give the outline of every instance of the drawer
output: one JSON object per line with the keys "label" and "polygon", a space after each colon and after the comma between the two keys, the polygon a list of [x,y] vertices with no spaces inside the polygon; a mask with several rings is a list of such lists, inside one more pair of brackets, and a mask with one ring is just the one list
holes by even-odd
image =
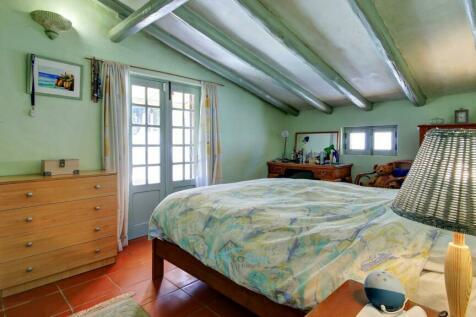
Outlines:
{"label": "drawer", "polygon": [[0,289],[11,287],[37,279],[65,271],[84,265],[115,256],[117,253],[115,236],[105,238],[74,246],[30,257],[2,263],[0,263]]}
{"label": "drawer", "polygon": [[10,210],[0,211],[0,237],[14,235],[26,235],[40,231],[53,226],[70,226],[80,222],[107,217],[115,217],[117,210],[117,201],[116,196],[101,197],[62,203]]}
{"label": "drawer", "polygon": [[0,185],[0,210],[5,210],[68,201],[116,194],[116,175],[106,175],[108,176],[86,177],[71,178],[60,180],[51,180],[17,183]]}
{"label": "drawer", "polygon": [[282,167],[278,166],[271,166],[273,165],[269,166],[269,173],[272,174],[281,174],[282,172]]}
{"label": "drawer", "polygon": [[81,222],[63,226],[51,227],[46,230],[37,230],[25,235],[18,235],[18,234],[0,237],[0,263],[28,257],[86,242],[96,240],[102,238],[116,235],[116,217],[93,219],[85,222]]}

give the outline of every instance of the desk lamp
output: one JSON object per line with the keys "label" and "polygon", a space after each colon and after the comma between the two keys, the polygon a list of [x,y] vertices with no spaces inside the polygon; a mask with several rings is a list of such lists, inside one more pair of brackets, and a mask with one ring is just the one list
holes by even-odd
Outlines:
{"label": "desk lamp", "polygon": [[476,130],[466,129],[449,130],[443,129],[434,129],[428,132],[405,181],[392,205],[393,211],[399,215],[417,222],[452,231],[454,240],[449,244],[445,262],[445,284],[451,317],[465,317],[471,292],[472,276],[472,261],[470,249],[465,243],[465,234],[476,235]]}

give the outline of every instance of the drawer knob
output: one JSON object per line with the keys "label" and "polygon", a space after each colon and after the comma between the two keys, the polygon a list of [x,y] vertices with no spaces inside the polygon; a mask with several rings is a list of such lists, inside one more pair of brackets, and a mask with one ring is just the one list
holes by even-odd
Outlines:
{"label": "drawer knob", "polygon": [[95,187],[95,189],[101,189],[101,185],[99,184],[97,184],[93,187]]}
{"label": "drawer knob", "polygon": [[97,211],[101,210],[101,207],[100,206],[96,206],[94,209]]}
{"label": "drawer knob", "polygon": [[26,196],[29,198],[33,197],[33,192],[28,192],[27,191]]}
{"label": "drawer knob", "polygon": [[33,246],[33,242],[31,241],[30,241],[26,243],[26,247],[32,247]]}
{"label": "drawer knob", "polygon": [[101,252],[101,249],[97,248],[97,250],[96,248],[94,252],[96,253],[96,254]]}
{"label": "drawer knob", "polygon": [[26,216],[25,221],[29,223],[33,221],[33,218],[31,217],[27,217]]}
{"label": "drawer knob", "polygon": [[94,231],[95,230],[97,232],[98,232],[102,229],[99,227],[95,227]]}
{"label": "drawer knob", "polygon": [[27,267],[26,270],[26,272],[32,272],[33,271],[33,267],[29,266],[31,267]]}

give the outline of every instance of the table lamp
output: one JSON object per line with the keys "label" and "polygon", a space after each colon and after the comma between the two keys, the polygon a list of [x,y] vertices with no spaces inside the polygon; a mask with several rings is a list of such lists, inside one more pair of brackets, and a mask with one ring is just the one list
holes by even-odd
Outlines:
{"label": "table lamp", "polygon": [[451,130],[434,129],[427,133],[409,173],[392,205],[393,211],[399,215],[417,222],[452,231],[453,235],[453,241],[449,243],[444,269],[446,290],[451,317],[465,317],[471,292],[472,276],[471,252],[465,241],[464,234],[476,235],[476,130],[464,129]]}

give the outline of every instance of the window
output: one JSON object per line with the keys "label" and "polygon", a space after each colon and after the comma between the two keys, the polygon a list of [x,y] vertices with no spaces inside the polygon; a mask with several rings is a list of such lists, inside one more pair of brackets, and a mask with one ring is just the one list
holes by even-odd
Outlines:
{"label": "window", "polygon": [[352,127],[344,128],[344,154],[378,155],[397,155],[397,141],[398,131],[397,126],[371,126],[369,127]]}
{"label": "window", "polygon": [[131,85],[132,102],[131,109],[131,139],[132,147],[131,151],[132,163],[132,184],[136,185],[156,184],[160,183],[160,110],[160,91],[159,87],[152,87],[145,85]]}
{"label": "window", "polygon": [[195,95],[193,94],[178,90],[172,92],[172,181],[181,181],[194,179],[194,148],[193,143],[194,138],[195,106]]}

